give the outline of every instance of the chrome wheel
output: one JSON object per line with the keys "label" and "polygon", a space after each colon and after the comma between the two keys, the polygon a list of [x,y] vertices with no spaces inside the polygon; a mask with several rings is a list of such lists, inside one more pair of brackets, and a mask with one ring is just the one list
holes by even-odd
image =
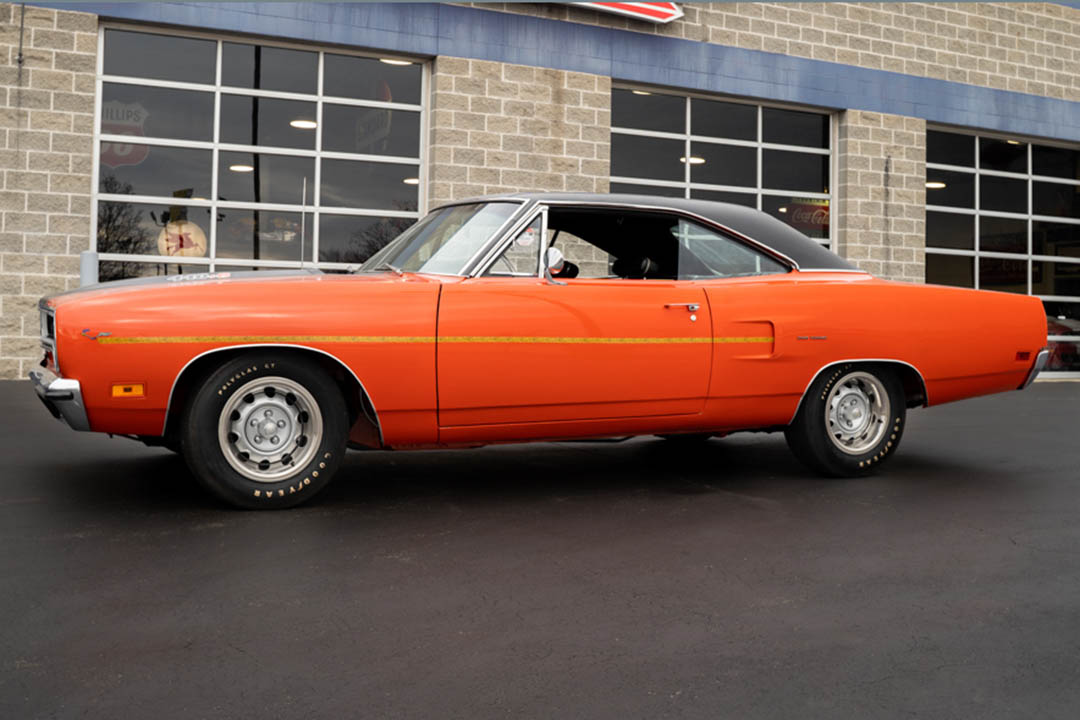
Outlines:
{"label": "chrome wheel", "polygon": [[840,379],[831,389],[825,402],[825,419],[829,438],[836,447],[847,454],[858,455],[865,453],[877,446],[884,436],[888,428],[891,410],[888,392],[881,381],[872,374],[865,372],[852,372]]}
{"label": "chrome wheel", "polygon": [[323,427],[320,407],[310,392],[294,380],[273,376],[252,380],[234,392],[220,413],[218,425],[218,438],[220,449],[231,467],[246,478],[260,482],[276,482],[290,477],[312,460],[322,440]]}

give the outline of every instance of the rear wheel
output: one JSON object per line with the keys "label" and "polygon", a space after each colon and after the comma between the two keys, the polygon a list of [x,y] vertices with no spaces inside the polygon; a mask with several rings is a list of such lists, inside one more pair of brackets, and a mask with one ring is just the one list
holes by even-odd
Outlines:
{"label": "rear wheel", "polygon": [[206,379],[187,406],[181,430],[183,454],[197,479],[216,496],[234,506],[252,509],[276,509],[294,506],[313,496],[329,482],[344,455],[349,427],[347,409],[339,387],[316,365],[298,357],[251,354],[228,361]]}
{"label": "rear wheel", "polygon": [[832,476],[854,476],[865,475],[891,455],[900,442],[906,418],[906,400],[900,380],[888,368],[878,365],[859,366],[847,364],[830,369],[817,378],[808,390],[795,420],[784,432],[788,445],[799,460],[820,473]]}

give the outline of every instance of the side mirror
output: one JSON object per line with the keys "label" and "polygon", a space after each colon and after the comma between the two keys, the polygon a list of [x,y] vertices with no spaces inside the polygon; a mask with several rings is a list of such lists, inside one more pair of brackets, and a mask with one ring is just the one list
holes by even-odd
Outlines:
{"label": "side mirror", "polygon": [[558,273],[563,269],[565,262],[565,258],[559,249],[554,247],[548,247],[545,254],[545,262],[544,275],[548,282],[555,284],[566,284],[553,278],[552,273]]}

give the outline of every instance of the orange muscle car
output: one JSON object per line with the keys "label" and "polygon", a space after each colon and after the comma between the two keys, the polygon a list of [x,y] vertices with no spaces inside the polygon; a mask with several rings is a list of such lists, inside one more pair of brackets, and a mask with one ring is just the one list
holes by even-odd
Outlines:
{"label": "orange muscle car", "polygon": [[889,457],[900,443],[907,409],[1026,387],[1046,363],[1047,325],[1041,302],[1035,297],[882,281],[854,267],[782,222],[755,210],[713,202],[623,195],[519,194],[462,201],[436,209],[348,275],[305,271],[198,274],[100,284],[41,300],[43,363],[30,376],[45,405],[73,428],[124,435],[181,452],[202,484],[229,504],[250,508],[290,507],[314,495],[332,478],[347,447],[398,449],[475,446],[490,443],[653,434],[694,439],[744,430],[783,431],[792,450],[807,466],[829,475],[866,474]]}

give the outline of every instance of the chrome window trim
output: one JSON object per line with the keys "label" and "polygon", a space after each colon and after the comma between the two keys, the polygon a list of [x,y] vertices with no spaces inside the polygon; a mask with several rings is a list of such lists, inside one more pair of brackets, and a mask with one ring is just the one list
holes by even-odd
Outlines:
{"label": "chrome window trim", "polygon": [[534,220],[537,213],[533,211],[541,204],[536,200],[522,199],[522,206],[492,238],[496,238],[475,256],[466,267],[465,272],[466,277],[480,277],[485,273],[518,233]]}
{"label": "chrome window trim", "polygon": [[930,406],[928,389],[926,383],[925,378],[919,369],[912,364],[895,358],[847,358],[826,363],[816,372],[811,377],[800,396],[798,403],[788,425],[794,422],[801,408],[803,402],[812,384],[824,371],[833,366],[845,363],[889,363],[907,366],[916,372],[922,384],[924,400],[923,407]]}
{"label": "chrome window trim", "polygon": [[[419,273],[455,277],[471,277],[470,268],[474,267],[479,258],[484,256],[487,249],[502,236],[508,226],[515,221],[521,211],[519,206],[504,222],[479,249],[462,266],[458,273]],[[511,203],[525,206],[529,204],[527,200],[520,198],[502,198],[491,200],[479,198],[473,198],[464,200],[445,203],[432,208],[428,214],[451,207],[476,204]]]}

